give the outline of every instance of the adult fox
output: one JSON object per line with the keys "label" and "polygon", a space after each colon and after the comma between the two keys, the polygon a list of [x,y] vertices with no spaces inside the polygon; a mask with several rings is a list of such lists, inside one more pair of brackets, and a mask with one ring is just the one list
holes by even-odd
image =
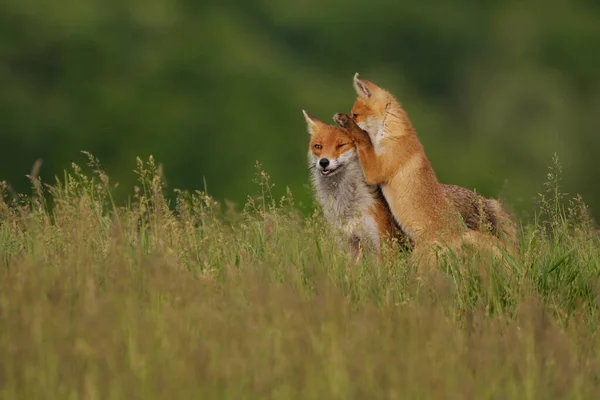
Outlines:
{"label": "adult fox", "polygon": [[366,184],[353,140],[345,130],[336,126],[326,124],[303,110],[310,138],[308,157],[312,185],[327,222],[342,235],[349,245],[352,256],[358,261],[358,255],[364,252],[374,252],[381,257],[381,246],[384,238],[395,238],[408,248],[407,238],[394,220],[378,186]]}

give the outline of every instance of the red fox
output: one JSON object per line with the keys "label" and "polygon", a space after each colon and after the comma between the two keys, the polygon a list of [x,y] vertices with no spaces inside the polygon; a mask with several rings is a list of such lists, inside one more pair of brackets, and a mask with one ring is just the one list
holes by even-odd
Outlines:
{"label": "red fox", "polygon": [[366,184],[353,141],[346,131],[338,127],[326,124],[302,110],[311,136],[308,155],[313,187],[326,219],[330,225],[342,232],[349,243],[352,255],[357,260],[362,251],[373,251],[381,257],[381,249],[382,239],[386,237],[394,237],[404,244],[406,238],[394,220],[378,186]]}
{"label": "red fox", "polygon": [[[358,157],[355,144],[346,130],[338,127],[326,124],[303,111],[311,138],[308,155],[313,187],[328,223],[344,232],[354,256],[358,255],[360,249],[374,249],[381,259],[380,247],[383,237],[393,237],[403,244],[405,249],[410,249],[412,244],[394,219],[379,187],[367,184]],[[445,193],[459,211],[468,228],[474,230],[489,229],[498,236],[498,222],[503,216],[497,207],[497,202],[486,199],[467,189],[453,185],[442,185]]]}
{"label": "red fox", "polygon": [[[357,73],[354,78],[354,86],[358,96],[351,110],[351,117],[345,114],[335,114],[334,119],[339,126],[345,128],[356,144],[360,161],[367,185],[379,185],[394,217],[404,233],[415,243],[415,258],[431,254],[431,250],[441,244],[449,245],[452,249],[458,249],[464,241],[481,249],[485,248],[497,255],[501,255],[496,247],[491,245],[491,237],[475,231],[468,230],[459,216],[458,210],[446,194],[427,158],[406,113],[398,102],[389,92],[366,80],[360,80]],[[513,252],[516,241],[516,228],[500,207],[494,207],[499,227],[507,238],[509,252]],[[419,262],[419,268],[424,267],[429,261]]]}

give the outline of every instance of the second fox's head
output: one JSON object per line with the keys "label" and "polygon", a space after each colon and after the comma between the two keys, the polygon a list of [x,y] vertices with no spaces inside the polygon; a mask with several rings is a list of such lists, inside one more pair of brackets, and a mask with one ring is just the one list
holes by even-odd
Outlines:
{"label": "second fox's head", "polygon": [[358,73],[356,73],[353,79],[353,85],[357,94],[357,97],[352,107],[350,115],[360,128],[372,134],[378,131],[379,127],[385,119],[390,103],[395,101],[390,93],[371,82],[367,80],[362,80],[358,78]]}
{"label": "second fox's head", "polygon": [[326,124],[302,110],[307,124],[308,131],[311,136],[308,155],[310,164],[319,172],[321,176],[332,176],[338,173],[348,164],[356,160],[356,154],[355,145],[351,138],[345,130],[336,126]]}

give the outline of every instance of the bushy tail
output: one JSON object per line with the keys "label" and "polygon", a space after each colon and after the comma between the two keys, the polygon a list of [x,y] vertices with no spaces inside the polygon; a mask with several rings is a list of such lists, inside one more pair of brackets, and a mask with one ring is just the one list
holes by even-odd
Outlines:
{"label": "bushy tail", "polygon": [[499,201],[492,199],[488,199],[486,203],[489,211],[493,214],[493,218],[495,222],[498,237],[504,241],[507,245],[507,251],[514,256],[518,255],[520,251],[520,240],[519,242],[517,227],[511,216],[502,206]]}

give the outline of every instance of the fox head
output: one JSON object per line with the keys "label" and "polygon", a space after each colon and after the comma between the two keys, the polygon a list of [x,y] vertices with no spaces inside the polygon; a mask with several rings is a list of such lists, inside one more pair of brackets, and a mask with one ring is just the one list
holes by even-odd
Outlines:
{"label": "fox head", "polygon": [[319,172],[321,176],[332,176],[340,172],[347,165],[357,159],[357,156],[354,142],[345,130],[336,126],[326,124],[302,110],[307,124],[308,131],[311,136],[308,156],[311,167],[313,167]]}
{"label": "fox head", "polygon": [[350,115],[360,128],[368,132],[372,135],[379,131],[379,129],[385,119],[390,104],[397,103],[391,94],[368,80],[362,80],[358,78],[359,73],[356,73],[353,80],[353,84],[357,94],[357,98],[352,107]]}

